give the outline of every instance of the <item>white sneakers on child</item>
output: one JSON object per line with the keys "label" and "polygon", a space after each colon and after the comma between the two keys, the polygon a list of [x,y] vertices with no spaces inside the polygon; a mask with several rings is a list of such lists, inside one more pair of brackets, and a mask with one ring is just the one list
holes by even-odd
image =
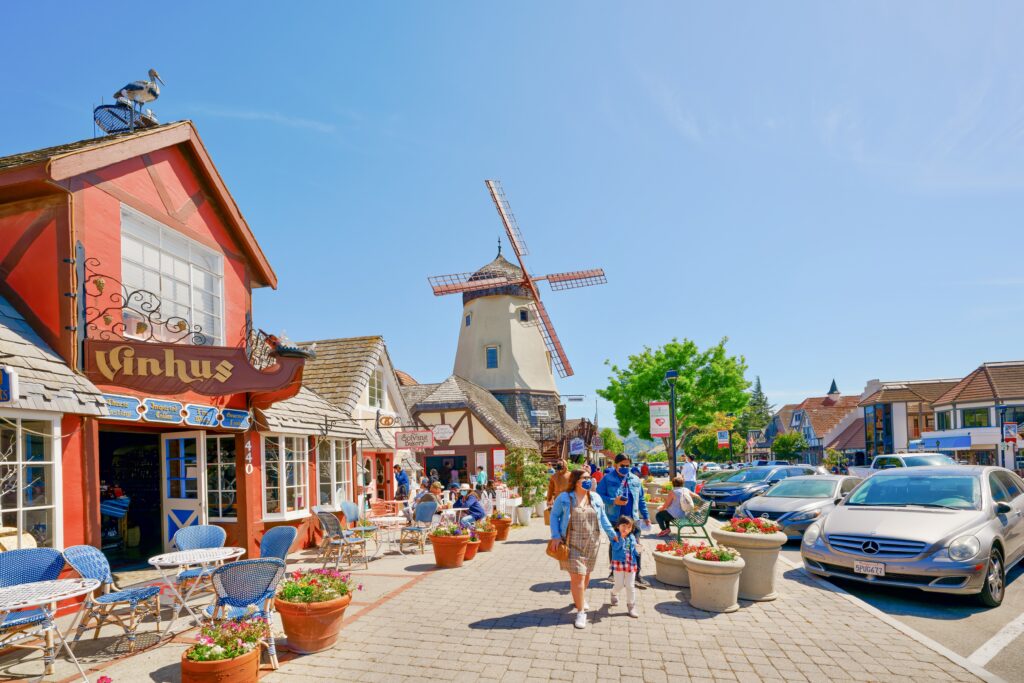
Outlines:
{"label": "white sneakers on child", "polygon": [[587,621],[587,615],[586,611],[579,611],[577,613],[574,625],[576,629],[582,629],[586,627]]}
{"label": "white sneakers on child", "polygon": [[634,603],[629,605],[627,605],[627,612],[629,617],[634,618],[639,618],[639,614]]}
{"label": "white sneakers on child", "polygon": [[612,606],[617,606],[619,603],[619,599],[617,595],[611,595],[610,600],[611,607]]}

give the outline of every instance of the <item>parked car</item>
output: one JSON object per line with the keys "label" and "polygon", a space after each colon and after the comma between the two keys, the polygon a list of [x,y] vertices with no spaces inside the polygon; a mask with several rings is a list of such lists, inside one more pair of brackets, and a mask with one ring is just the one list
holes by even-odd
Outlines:
{"label": "parked car", "polygon": [[699,469],[703,471],[719,471],[723,468],[720,464],[713,462],[703,462],[699,464]]}
{"label": "parked car", "polygon": [[771,460],[761,459],[753,462],[752,466],[783,466],[792,465],[791,461],[781,460]]}
{"label": "parked car", "polygon": [[698,479],[695,486],[695,492],[699,494],[705,485],[712,482],[720,481],[737,473],[734,471],[720,471],[716,472],[706,472],[698,474]]}
{"label": "parked car", "polygon": [[997,466],[933,466],[882,469],[866,479],[825,518],[808,526],[800,549],[806,569],[814,574],[935,592],[976,595],[981,603],[992,608],[1003,601],[1006,573],[1024,555],[1024,480],[1008,470]]}
{"label": "parked car", "polygon": [[814,469],[807,466],[787,466],[785,467],[754,467],[734,472],[727,472],[727,476],[720,480],[705,485],[700,492],[701,497],[711,501],[711,513],[732,513],[740,504],[765,491],[771,486],[789,477],[814,474]]}
{"label": "parked car", "polygon": [[669,470],[667,463],[660,462],[649,463],[649,471],[651,476],[658,477],[663,477],[668,476]]}
{"label": "parked car", "polygon": [[863,480],[857,477],[838,475],[821,475],[789,477],[768,489],[763,495],[755,496],[739,506],[736,511],[736,517],[760,517],[775,521],[782,527],[782,531],[792,540],[800,539],[808,526],[826,515]]}
{"label": "parked car", "polygon": [[876,456],[869,467],[848,467],[850,474],[863,478],[867,477],[881,470],[905,467],[932,466],[955,465],[956,461],[948,456],[938,453],[906,453],[904,454],[890,454]]}

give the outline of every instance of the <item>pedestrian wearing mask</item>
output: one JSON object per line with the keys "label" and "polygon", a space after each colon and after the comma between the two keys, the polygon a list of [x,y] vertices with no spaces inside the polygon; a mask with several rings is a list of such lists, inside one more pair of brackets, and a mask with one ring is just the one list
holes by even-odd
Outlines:
{"label": "pedestrian wearing mask", "polygon": [[588,471],[582,468],[569,473],[569,489],[557,497],[551,512],[549,551],[554,552],[563,541],[569,546],[568,558],[560,561],[561,568],[569,573],[571,594],[576,612],[575,628],[586,628],[588,606],[585,593],[596,564],[602,529],[611,542],[616,538],[616,533],[607,517],[602,499],[593,489],[593,481]]}
{"label": "pedestrian wearing mask", "polygon": [[[634,520],[643,520],[645,527],[651,527],[641,479],[630,471],[631,467],[629,456],[621,453],[615,457],[615,467],[608,471],[597,486],[597,492],[601,497],[611,519],[616,519],[624,515]],[[635,585],[643,590],[650,585],[642,578],[640,563],[638,559]],[[632,535],[639,541],[640,535],[640,524],[634,524]],[[615,578],[611,573],[608,580]]]}

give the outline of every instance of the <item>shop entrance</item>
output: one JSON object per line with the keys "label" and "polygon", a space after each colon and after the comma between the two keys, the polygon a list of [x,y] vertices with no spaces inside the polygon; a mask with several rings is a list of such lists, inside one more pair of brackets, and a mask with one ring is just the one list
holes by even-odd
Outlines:
{"label": "shop entrance", "polygon": [[469,483],[467,472],[467,458],[464,456],[427,456],[425,465],[428,476],[433,477],[435,471],[439,481],[446,487],[453,483],[453,471],[457,471],[457,483]]}

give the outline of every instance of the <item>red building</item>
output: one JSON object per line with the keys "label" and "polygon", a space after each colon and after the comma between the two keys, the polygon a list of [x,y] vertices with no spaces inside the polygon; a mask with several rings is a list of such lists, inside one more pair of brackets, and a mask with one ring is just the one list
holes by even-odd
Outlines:
{"label": "red building", "polygon": [[304,355],[253,328],[251,289],[276,285],[277,278],[190,122],[185,121],[0,158],[0,362],[17,376],[17,391],[0,399],[0,459],[0,514],[0,545],[6,548],[36,544],[63,547],[84,543],[105,548],[114,563],[134,565],[167,548],[176,528],[210,521],[226,528],[229,543],[256,551],[264,529],[281,522],[301,526],[300,543],[313,540],[309,522],[321,471],[332,471],[363,432],[319,396],[301,387]]}

